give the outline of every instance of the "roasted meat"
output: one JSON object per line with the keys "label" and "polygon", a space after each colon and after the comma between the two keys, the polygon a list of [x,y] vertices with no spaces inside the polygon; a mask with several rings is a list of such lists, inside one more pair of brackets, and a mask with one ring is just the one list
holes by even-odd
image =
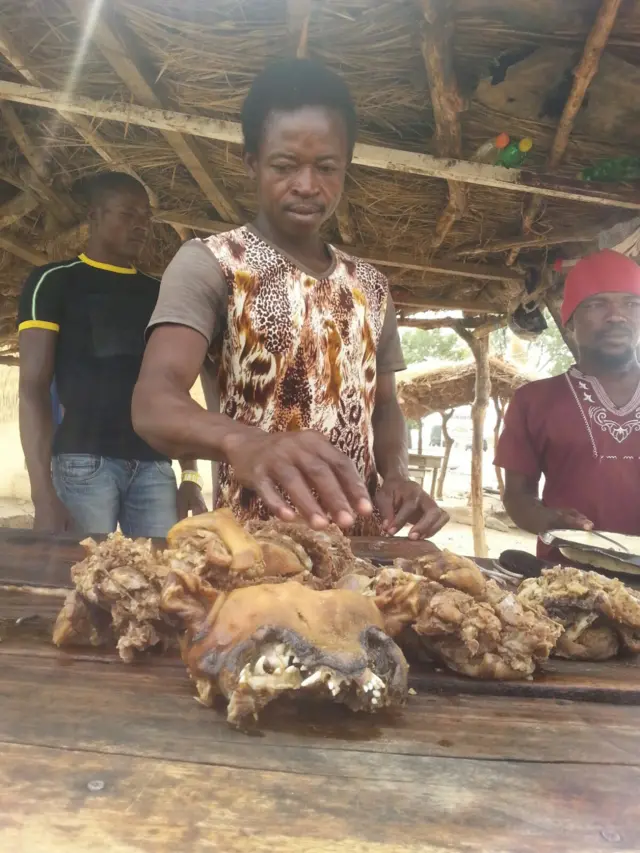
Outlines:
{"label": "roasted meat", "polygon": [[386,633],[415,648],[417,634],[420,649],[432,658],[441,661],[452,670],[471,677],[503,680],[525,678],[532,675],[537,665],[548,657],[562,629],[540,607],[521,603],[514,594],[501,588],[492,580],[486,580],[473,561],[443,552],[418,561],[415,566],[422,574],[409,573],[400,568],[383,570],[370,586],[369,594],[373,594],[377,605],[383,615]]}
{"label": "roasted meat", "polygon": [[374,567],[365,561],[355,558],[348,539],[335,524],[323,531],[315,531],[301,523],[286,523],[273,519],[268,521],[249,521],[246,528],[261,541],[280,541],[284,538],[288,541],[292,540],[302,548],[311,561],[310,570],[314,577],[318,578],[325,588],[331,588],[346,573],[355,571],[368,572]]}
{"label": "roasted meat", "polygon": [[295,582],[268,584],[218,593],[196,575],[176,572],[169,575],[162,594],[163,607],[182,621],[187,631],[181,641],[182,656],[203,703],[211,704],[216,693],[228,699],[228,721],[237,725],[249,717],[257,718],[259,711],[278,696],[291,696],[300,692],[343,703],[353,710],[373,711],[404,701],[407,690],[407,664],[398,646],[385,634],[381,615],[372,599],[346,590],[317,591]]}
{"label": "roasted meat", "polygon": [[161,555],[155,553],[149,540],[133,541],[116,532],[98,545],[92,538],[81,542],[87,553],[85,559],[73,566],[71,573],[75,588],[69,595],[56,621],[53,636],[55,644],[81,644],[102,645],[115,637],[120,656],[126,661],[131,661],[135,653],[157,645],[168,646],[175,635],[175,626],[171,625],[160,611],[160,593],[168,568]]}
{"label": "roasted meat", "polygon": [[280,583],[292,579],[316,589],[330,588],[343,572],[354,568],[356,559],[351,550],[349,541],[336,526],[322,532],[312,531],[301,524],[283,523],[278,521],[250,522],[244,527],[237,522],[229,510],[222,509],[180,521],[168,534],[168,557],[174,570],[195,572],[217,589],[229,590],[261,583]]}
{"label": "roasted meat", "polygon": [[517,593],[518,600],[526,606],[543,607],[549,616],[561,624],[563,631],[554,650],[554,654],[560,657],[583,660],[606,660],[625,650],[637,653],[640,649],[640,594],[626,586],[619,580],[608,578],[595,572],[559,566],[544,571],[540,577],[524,580]]}

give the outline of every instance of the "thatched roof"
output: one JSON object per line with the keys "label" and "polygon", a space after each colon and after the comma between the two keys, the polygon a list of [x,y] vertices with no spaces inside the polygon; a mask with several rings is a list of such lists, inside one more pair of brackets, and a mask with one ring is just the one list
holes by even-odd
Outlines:
{"label": "thatched roof", "polygon": [[[474,399],[475,371],[475,362],[471,361],[466,363],[449,364],[430,369],[410,368],[398,375],[397,383],[399,400],[405,416],[410,419],[420,419],[432,413],[471,404]],[[509,400],[518,388],[531,381],[532,377],[522,373],[511,364],[498,358],[491,357],[489,361],[491,382],[491,395],[502,400]]]}
{"label": "thatched roof", "polygon": [[[102,106],[115,104],[128,119],[97,118],[25,104],[25,89],[4,89],[0,129],[0,339],[14,346],[15,295],[31,263],[70,255],[82,244],[82,211],[71,194],[76,179],[108,167],[135,170],[152,192],[157,214],[152,239],[143,267],[160,273],[184,238],[252,216],[255,204],[236,141],[212,137],[211,125],[198,138],[145,126],[131,104],[235,122],[252,77],[271,59],[292,54],[305,31],[307,52],[344,74],[354,93],[361,121],[361,141],[402,151],[469,158],[482,142],[502,131],[535,139],[530,168],[543,173],[572,77],[601,0],[461,0],[455,5],[454,40],[438,71],[428,77],[423,52],[429,53],[429,40],[421,41],[427,0],[111,0],[103,4],[69,0],[3,0],[0,24],[0,85],[38,86],[55,93],[66,92],[76,108],[82,96]],[[382,256],[400,312],[442,301],[499,313],[513,308],[523,295],[522,267],[546,261],[549,241],[583,240],[634,214],[632,209],[577,201],[562,197],[547,197],[526,240],[540,236],[540,244],[523,248],[515,266],[505,267],[509,251],[502,247],[470,257],[469,252],[498,241],[522,240],[522,212],[533,196],[495,187],[481,168],[481,183],[466,183],[466,211],[436,240],[449,194],[447,180],[416,173],[415,157],[410,174],[390,155],[386,166],[377,152],[375,167],[363,155],[350,171],[345,205],[327,230],[334,243],[352,244],[369,258]],[[570,123],[571,137],[552,180],[575,178],[576,171],[601,157],[635,152],[640,123],[637,93],[640,49],[640,3],[623,3],[583,108]],[[84,14],[101,7],[96,27],[83,35]],[[451,95],[448,58],[455,72],[455,97]],[[445,177],[451,161],[441,159]],[[521,184],[539,179],[524,175]],[[574,184],[579,197],[586,187]],[[576,245],[567,242],[570,257]]]}

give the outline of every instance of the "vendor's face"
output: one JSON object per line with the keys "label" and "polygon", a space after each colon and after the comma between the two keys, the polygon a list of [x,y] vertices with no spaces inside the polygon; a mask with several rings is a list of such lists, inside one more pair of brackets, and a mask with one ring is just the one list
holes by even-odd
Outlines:
{"label": "vendor's face", "polygon": [[628,293],[614,292],[599,294],[589,298],[578,306],[572,318],[574,336],[580,351],[588,350],[595,359],[612,366],[625,364],[634,359],[640,336],[640,296]]}
{"label": "vendor's face", "polygon": [[100,205],[90,212],[90,220],[93,232],[104,248],[112,255],[125,261],[134,262],[138,259],[145,245],[150,225],[151,213],[149,201],[145,190],[141,187],[139,191],[133,190],[125,190],[111,193],[106,196]]}
{"label": "vendor's face", "polygon": [[269,114],[264,126],[258,155],[247,154],[245,160],[250,173],[256,179],[260,208],[276,231],[293,238],[307,236],[318,231],[335,210],[343,190],[345,175],[349,160],[347,133],[342,117],[334,111],[321,107],[306,107],[290,112],[275,111]]}

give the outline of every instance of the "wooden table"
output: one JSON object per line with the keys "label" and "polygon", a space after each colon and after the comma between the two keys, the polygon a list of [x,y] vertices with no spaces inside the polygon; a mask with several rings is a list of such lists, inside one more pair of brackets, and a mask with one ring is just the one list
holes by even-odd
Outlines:
{"label": "wooden table", "polygon": [[[542,681],[506,686],[483,684],[423,670],[413,674],[414,694],[402,712],[362,718],[332,704],[268,708],[253,737],[228,728],[223,714],[198,705],[182,664],[166,656],[128,667],[101,650],[64,652],[51,647],[46,635],[25,637],[18,629],[4,633],[0,648],[0,850],[10,853],[201,853],[461,853],[549,853],[640,850],[640,709],[640,681],[636,665],[557,665]],[[0,593],[0,619],[39,613],[45,620],[57,611],[57,599],[8,590]],[[53,578],[70,547],[50,544],[43,557]],[[0,579],[12,552],[0,535]],[[568,701],[562,688],[573,684],[575,697],[600,701]]]}
{"label": "wooden table", "polygon": [[425,454],[409,453],[409,474],[417,477],[421,486],[424,487],[424,481],[427,471],[432,470],[431,488],[429,494],[435,497],[437,475],[442,463],[442,455],[433,455]]}

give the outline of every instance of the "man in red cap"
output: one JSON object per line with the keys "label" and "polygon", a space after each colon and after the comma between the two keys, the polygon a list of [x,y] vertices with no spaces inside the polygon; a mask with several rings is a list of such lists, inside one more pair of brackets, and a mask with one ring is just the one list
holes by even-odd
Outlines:
{"label": "man in red cap", "polygon": [[[606,249],[582,259],[567,275],[561,315],[578,348],[578,363],[562,375],[530,383],[517,391],[507,411],[504,429],[498,444],[495,464],[505,469],[505,506],[512,519],[521,528],[537,534],[553,528],[593,529],[640,535],[640,365],[636,354],[640,336],[640,267],[628,257]],[[559,554],[538,541],[538,556],[556,560]],[[539,483],[544,474],[544,486],[540,500]]]}

